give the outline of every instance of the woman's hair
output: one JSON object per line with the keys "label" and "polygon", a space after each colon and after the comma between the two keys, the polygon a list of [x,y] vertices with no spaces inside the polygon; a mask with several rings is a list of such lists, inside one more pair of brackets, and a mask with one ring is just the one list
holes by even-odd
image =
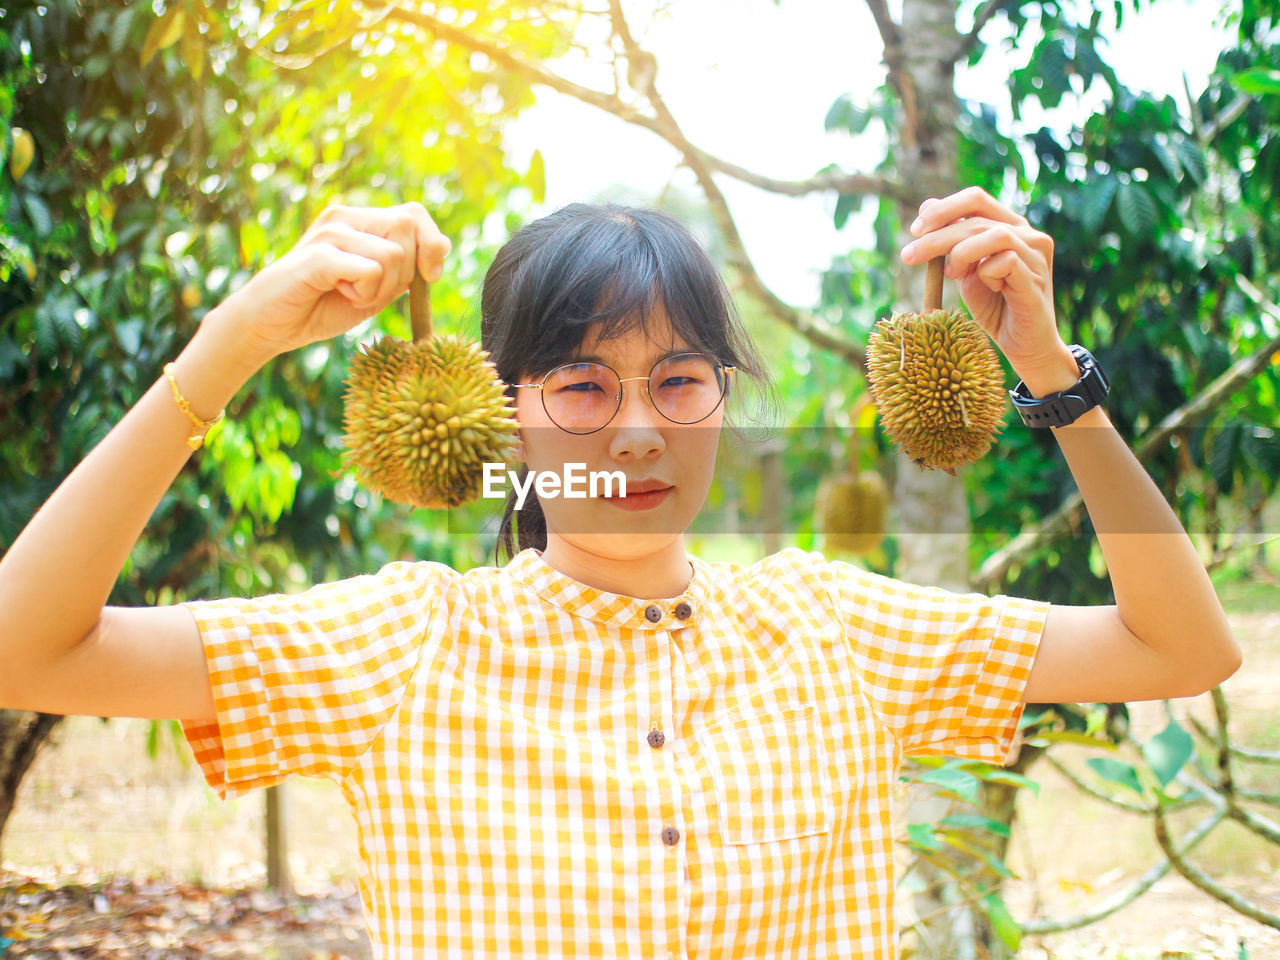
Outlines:
{"label": "woman's hair", "polygon": [[[500,377],[509,384],[534,380],[573,357],[593,323],[601,323],[600,340],[622,336],[638,324],[646,334],[648,318],[658,302],[665,311],[674,333],[693,348],[732,365],[755,380],[771,398],[771,388],[765,368],[744,327],[716,265],[685,226],[666,212],[616,203],[601,204],[571,203],[520,228],[498,251],[484,278],[481,301],[481,339]],[[546,548],[545,518],[535,497],[526,501],[516,520],[517,546],[513,546],[512,525],[516,495],[513,488],[506,501],[494,554],[504,562],[526,547]]]}

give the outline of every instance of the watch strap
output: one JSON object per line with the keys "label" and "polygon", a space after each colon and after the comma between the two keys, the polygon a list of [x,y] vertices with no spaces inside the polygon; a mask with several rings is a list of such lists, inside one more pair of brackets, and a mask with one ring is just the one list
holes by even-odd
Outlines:
{"label": "watch strap", "polygon": [[1076,359],[1081,373],[1079,380],[1070,388],[1038,398],[1033,397],[1022,380],[1009,393],[1012,403],[1026,426],[1037,428],[1067,426],[1090,409],[1102,402],[1109,392],[1109,382],[1095,358],[1084,347],[1074,344],[1068,348]]}

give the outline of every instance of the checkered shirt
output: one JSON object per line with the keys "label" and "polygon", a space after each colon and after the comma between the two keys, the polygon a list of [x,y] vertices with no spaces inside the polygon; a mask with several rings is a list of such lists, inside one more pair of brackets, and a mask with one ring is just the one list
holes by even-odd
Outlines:
{"label": "checkered shirt", "polygon": [[678,598],[635,598],[593,588],[555,570],[536,549],[524,549],[505,566],[460,571],[435,561],[391,561],[376,573],[318,585],[300,593],[187,602],[202,635],[218,717],[181,722],[206,781],[226,800],[297,774],[338,782],[358,826],[362,904],[376,960],[471,958],[895,958],[892,794],[903,755],[953,755],[1003,764],[1015,741],[1024,690],[1050,603],[916,586],[793,546],[748,565],[690,557],[693,579]]}

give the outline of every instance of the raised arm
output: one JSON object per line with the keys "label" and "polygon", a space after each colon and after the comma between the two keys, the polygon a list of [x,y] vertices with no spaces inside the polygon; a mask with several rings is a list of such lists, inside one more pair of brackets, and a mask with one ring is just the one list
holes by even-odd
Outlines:
{"label": "raised arm", "polygon": [[[113,586],[152,512],[192,452],[187,438],[199,430],[177,404],[168,377],[162,374],[127,414],[56,489],[0,560],[0,707],[95,715],[205,717],[212,705],[198,632],[188,612],[174,607],[124,608],[104,607]],[[384,209],[336,207],[326,209],[292,249],[205,316],[195,336],[174,361],[173,375],[194,416],[211,421],[271,357],[311,342],[332,337],[380,311],[407,288],[416,268],[429,278],[438,277],[449,245],[420,203]]]}

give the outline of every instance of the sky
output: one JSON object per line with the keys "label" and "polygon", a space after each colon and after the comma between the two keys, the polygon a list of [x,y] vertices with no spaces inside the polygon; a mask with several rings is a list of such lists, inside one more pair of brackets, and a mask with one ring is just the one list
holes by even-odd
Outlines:
{"label": "sky", "polygon": [[[883,81],[882,44],[866,4],[855,0],[732,0],[667,0],[664,15],[654,17],[655,0],[624,0],[623,7],[637,41],[658,58],[658,88],[687,138],[701,148],[763,175],[803,180],[831,162],[848,171],[871,170],[883,152],[882,137],[825,133],[822,120],[835,98],[848,91],[861,101]],[[531,220],[620,180],[655,194],[674,176],[675,185],[698,190],[688,169],[676,171],[678,153],[656,134],[539,84],[536,104],[506,127],[511,162],[522,170],[537,147],[546,161],[546,202],[532,208]],[[784,300],[805,308],[816,302],[820,274],[835,254],[872,242],[870,202],[838,232],[832,223],[835,195],[815,194],[800,198],[771,194],[719,173],[716,177],[761,278]],[[1127,86],[1173,96],[1185,109],[1184,72],[1192,90],[1199,92],[1230,34],[1214,25],[1220,18],[1220,0],[1153,0],[1137,14],[1127,9],[1120,31],[1113,31],[1112,3],[1100,4],[1111,46],[1100,51]],[[1008,25],[997,15],[983,30],[982,39],[994,45],[982,65],[957,71],[957,93],[963,98],[998,103],[1007,71],[1026,62],[1027,50],[1014,63],[997,55]],[[608,72],[576,55],[545,64],[553,72],[601,90],[611,90]],[[1063,99],[1075,117],[1102,102],[1104,86],[1097,82],[1083,100]],[[1023,111],[1029,128],[1064,125],[1061,110],[1045,114]],[[963,30],[971,24],[976,2],[965,0],[957,21]],[[902,3],[890,1],[890,13],[899,20]],[[585,0],[593,7],[605,7],[605,0]]]}

